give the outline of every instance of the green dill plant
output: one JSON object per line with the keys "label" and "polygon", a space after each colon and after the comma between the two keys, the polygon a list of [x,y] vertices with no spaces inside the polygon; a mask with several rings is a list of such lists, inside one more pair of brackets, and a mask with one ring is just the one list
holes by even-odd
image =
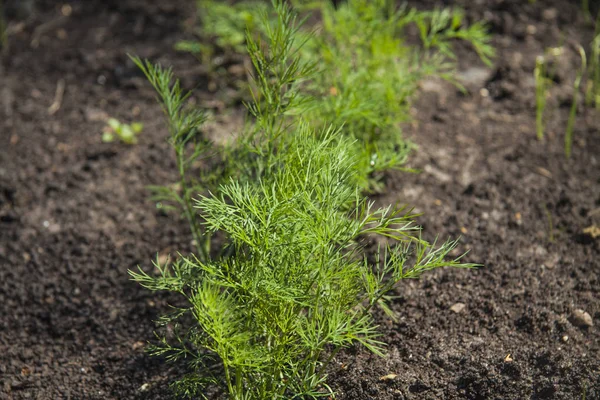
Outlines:
{"label": "green dill plant", "polygon": [[588,106],[594,105],[596,109],[600,109],[600,12],[595,24],[595,34],[590,46],[590,54],[585,99],[585,105]]}
{"label": "green dill plant", "polygon": [[538,56],[536,59],[536,63],[534,71],[535,85],[536,122],[536,132],[538,140],[542,140],[544,136],[545,125],[544,114],[546,107],[546,102],[549,88],[552,84],[552,80],[548,78],[546,70],[546,62],[544,56]]}
{"label": "green dill plant", "polygon": [[[547,50],[544,56],[537,57],[534,71],[535,83],[536,117],[536,133],[539,140],[544,139],[544,131],[545,127],[544,114],[546,107],[546,101],[550,91],[554,83],[552,79],[554,72],[550,70],[548,66],[549,62],[548,58],[556,58],[564,55],[564,51],[563,47],[555,47]],[[579,54],[581,60],[581,64],[577,72],[573,85],[573,94],[565,132],[564,147],[565,157],[570,158],[572,151],[572,145],[574,128],[576,119],[582,82],[588,72],[587,59],[585,51],[581,45],[577,44],[576,48]],[[586,99],[590,96],[589,91],[591,90],[588,85],[586,93]]]}
{"label": "green dill plant", "polygon": [[581,2],[581,6],[584,16],[584,18],[587,23],[591,23],[593,22],[593,18],[590,9],[589,4],[589,0],[582,0]]}
{"label": "green dill plant", "polygon": [[[317,22],[296,34],[298,44],[291,45],[300,48],[299,55],[304,62],[318,66],[319,71],[303,84],[299,94],[312,104],[301,110],[315,127],[323,128],[330,124],[341,127],[339,132],[356,140],[356,151],[361,154],[357,168],[363,172],[356,177],[367,191],[381,189],[380,178],[385,170],[402,168],[413,146],[402,137],[400,124],[410,120],[410,106],[421,81],[428,77],[441,77],[459,85],[454,78],[455,60],[452,43],[458,40],[468,41],[486,64],[494,54],[486,28],[482,23],[466,24],[463,12],[459,9],[439,9],[432,11],[419,11],[406,7],[398,7],[392,0],[347,0],[336,7],[329,1],[294,0],[293,4],[304,11],[315,13]],[[218,37],[225,42],[234,42],[241,47],[244,28],[241,23],[231,23],[232,19],[243,21],[242,15],[253,24],[249,25],[266,41],[268,27],[274,24],[277,17],[274,12],[268,12],[269,23],[256,23],[267,10],[254,6],[254,1],[241,1],[219,5],[209,1],[201,1],[199,5],[205,24],[200,26],[200,44],[208,36]],[[411,24],[417,26],[423,47],[405,44],[406,28]],[[226,7],[229,16],[223,16],[220,7]],[[221,31],[213,30],[211,26],[221,26]]]}
{"label": "green dill plant", "polygon": [[582,80],[587,70],[587,63],[585,50],[579,44],[577,47],[581,60],[581,65],[577,73],[573,86],[573,95],[572,102],[567,123],[565,138],[565,157],[570,158],[572,151],[573,131],[576,118],[577,109],[579,102],[579,94]]}
{"label": "green dill plant", "polygon": [[[357,177],[360,173],[361,155],[356,152],[356,138],[341,133],[342,126],[314,124],[305,112],[311,103],[301,91],[314,72],[314,64],[303,59],[299,50],[306,41],[299,38],[300,24],[291,8],[282,1],[273,0],[276,19],[265,21],[266,39],[248,33],[246,39],[249,54],[255,68],[252,78],[252,102],[247,106],[254,121],[230,151],[237,163],[228,165],[228,172],[209,191],[210,183],[194,197],[191,218],[199,222],[200,241],[211,241],[218,233],[225,237],[224,252],[180,255],[172,261],[154,263],[154,271],[129,271],[133,279],[150,290],[177,293],[183,302],[158,321],[173,328],[169,334],[157,332],[157,343],[150,348],[151,354],[188,362],[191,372],[172,386],[181,395],[208,398],[206,390],[211,386],[220,388],[223,397],[232,400],[298,399],[321,398],[335,395],[327,383],[327,368],[338,352],[352,345],[361,345],[378,355],[384,355],[385,347],[372,317],[374,306],[390,312],[386,302],[390,293],[402,279],[417,278],[426,271],[445,266],[468,268],[475,266],[446,256],[457,247],[457,242],[429,243],[422,238],[411,209],[394,207],[377,208],[362,193]],[[185,97],[170,70],[135,59],[159,94],[169,120],[171,141],[179,155],[185,153],[186,138],[195,138],[205,119],[201,111],[188,111],[182,106]],[[366,255],[365,247],[378,237],[382,244],[371,258]],[[203,154],[205,147],[201,142],[190,149],[192,155]]]}
{"label": "green dill plant", "polygon": [[490,37],[487,31],[485,24],[481,22],[475,22],[468,26],[465,23],[465,17],[464,12],[458,8],[449,9],[445,8],[431,11],[415,12],[414,20],[418,27],[421,39],[426,51],[434,49],[450,59],[455,59],[455,55],[452,48],[452,40],[462,40],[471,44],[484,63],[490,67],[491,61],[495,54],[495,50],[490,44]]}
{"label": "green dill plant", "polygon": [[179,210],[189,224],[197,257],[204,261],[209,259],[210,251],[211,237],[205,233],[200,220],[193,206],[193,196],[206,191],[214,186],[220,175],[220,170],[215,166],[219,164],[210,164],[216,168],[212,171],[206,169],[200,173],[193,174],[195,164],[205,159],[217,158],[218,151],[202,134],[202,129],[207,119],[206,113],[202,110],[186,107],[186,101],[192,93],[183,91],[178,80],[173,79],[173,71],[132,56],[133,61],[143,72],[157,93],[167,119],[169,135],[168,142],[174,152],[179,179],[175,185],[161,186],[150,186],[152,197],[159,207],[168,210]]}
{"label": "green dill plant", "polygon": [[177,42],[174,49],[193,54],[209,69],[209,73],[214,76],[218,75],[218,71],[213,61],[217,54],[245,54],[245,47],[246,29],[253,31],[263,28],[259,18],[268,8],[268,4],[263,1],[246,1],[233,3],[225,0],[196,0],[197,7],[198,23],[194,33],[198,40],[184,40]]}
{"label": "green dill plant", "polygon": [[[410,121],[410,107],[420,82],[428,77],[440,77],[454,82],[455,63],[451,44],[455,39],[465,40],[471,43],[486,63],[494,54],[485,27],[478,23],[466,27],[463,14],[458,9],[427,12],[397,6],[391,0],[349,0],[335,7],[329,2],[322,2],[319,8],[322,21],[317,34],[304,48],[304,57],[319,63],[322,72],[318,74],[306,85],[308,94],[314,101],[311,110],[311,119],[323,125],[330,123],[342,127],[342,133],[356,140],[356,151],[360,153],[361,184],[368,189],[378,189],[378,178],[384,170],[401,169],[412,146],[403,138],[400,123]],[[415,23],[419,30],[423,48],[407,45],[404,40],[407,27]]]}

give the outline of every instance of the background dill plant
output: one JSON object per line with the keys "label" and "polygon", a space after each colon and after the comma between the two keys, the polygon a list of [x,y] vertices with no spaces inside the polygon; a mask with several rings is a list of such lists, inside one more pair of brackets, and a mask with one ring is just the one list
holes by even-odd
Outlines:
{"label": "background dill plant", "polygon": [[[456,39],[470,43],[486,64],[494,54],[485,25],[478,22],[468,25],[460,9],[438,9],[431,11],[419,11],[405,7],[398,8],[393,0],[348,0],[336,6],[330,1],[293,0],[293,4],[305,13],[314,13],[318,22],[298,32],[292,46],[299,47],[301,60],[316,66],[317,70],[303,86],[299,93],[310,103],[301,109],[314,126],[321,128],[330,124],[340,127],[340,133],[356,140],[355,151],[361,154],[358,164],[362,173],[356,176],[360,185],[368,190],[382,189],[379,179],[385,170],[402,168],[413,145],[407,142],[402,136],[400,124],[409,120],[411,102],[422,80],[429,77],[439,77],[458,84],[455,78],[455,56],[451,48]],[[235,51],[240,44],[244,27],[239,21],[250,20],[255,31],[266,40],[266,29],[275,23],[276,15],[264,9],[264,3],[250,0],[218,5],[210,0],[199,0],[200,25],[197,31],[199,42],[188,42],[179,49],[192,48],[194,43],[209,47],[212,39],[218,38],[217,45],[227,52]],[[404,42],[409,24],[416,26],[422,46],[409,45]],[[257,23],[266,12],[269,23]],[[219,9],[226,7],[230,17],[225,17]]]}

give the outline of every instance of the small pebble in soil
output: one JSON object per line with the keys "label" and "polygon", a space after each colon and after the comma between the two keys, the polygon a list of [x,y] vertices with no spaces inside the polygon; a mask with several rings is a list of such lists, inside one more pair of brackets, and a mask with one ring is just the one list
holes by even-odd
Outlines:
{"label": "small pebble in soil", "polygon": [[466,306],[464,303],[457,303],[450,307],[450,310],[457,314],[463,311]]}
{"label": "small pebble in soil", "polygon": [[592,327],[593,326],[593,322],[592,318],[589,313],[588,313],[581,309],[577,309],[575,310],[574,310],[571,316],[571,322],[576,326],[582,328]]}
{"label": "small pebble in soil", "polygon": [[388,374],[379,378],[380,381],[387,381],[395,379],[397,376],[397,374],[390,373],[392,374]]}
{"label": "small pebble in soil", "polygon": [[493,71],[487,68],[477,67],[472,67],[458,73],[458,77],[461,82],[467,86],[474,88],[481,88],[491,79]]}
{"label": "small pebble in soil", "polygon": [[542,15],[545,20],[552,20],[556,19],[558,13],[556,8],[548,8],[543,11]]}

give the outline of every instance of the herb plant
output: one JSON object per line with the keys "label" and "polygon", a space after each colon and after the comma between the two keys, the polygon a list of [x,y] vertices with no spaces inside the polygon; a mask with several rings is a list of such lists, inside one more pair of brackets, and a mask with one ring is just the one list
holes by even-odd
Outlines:
{"label": "herb plant", "polygon": [[[169,360],[186,359],[193,372],[173,385],[180,394],[206,397],[205,387],[218,386],[229,400],[300,399],[326,397],[334,394],[326,382],[328,365],[342,348],[358,344],[381,356],[385,348],[370,314],[376,305],[390,311],[385,300],[401,279],[419,277],[423,272],[444,266],[473,267],[445,257],[458,245],[454,240],[439,245],[422,240],[415,214],[408,209],[392,207],[376,208],[363,194],[358,177],[361,173],[361,154],[357,154],[357,138],[342,132],[343,127],[305,119],[315,101],[302,91],[315,69],[300,53],[303,44],[295,14],[287,4],[273,0],[275,19],[263,18],[264,37],[246,34],[247,48],[255,69],[251,83],[253,100],[247,107],[255,122],[241,134],[238,143],[226,152],[235,159],[218,178],[182,189],[187,199],[191,190],[198,190],[192,209],[177,193],[164,192],[165,197],[181,204],[200,243],[211,243],[219,232],[225,239],[220,253],[200,249],[199,254],[181,255],[167,263],[155,262],[155,271],[131,271],[132,278],[150,290],[175,292],[184,302],[159,321],[174,328],[170,337],[157,332],[158,344],[151,348],[152,354],[165,356]],[[186,97],[170,70],[135,59],[160,95],[170,125],[170,141],[176,151],[182,182],[187,182],[188,160],[211,152],[212,146],[201,139],[204,112],[184,108]],[[365,246],[378,237],[382,244],[371,258],[365,253]]]}
{"label": "herb plant", "polygon": [[205,233],[202,228],[201,221],[193,207],[193,196],[213,188],[219,176],[219,169],[211,171],[205,170],[200,174],[193,175],[194,164],[204,159],[216,157],[216,152],[213,147],[201,134],[201,129],[207,118],[204,110],[185,108],[185,102],[191,93],[182,91],[179,81],[173,81],[173,74],[171,69],[165,69],[158,65],[132,57],[133,61],[143,72],[158,94],[168,121],[169,136],[168,141],[175,154],[179,180],[175,185],[165,186],[150,186],[154,199],[164,209],[179,209],[188,222],[199,259],[205,261],[209,259],[211,237]]}
{"label": "herb plant", "polygon": [[[322,22],[312,26],[312,30],[299,30],[295,40],[302,45],[299,52],[300,59],[309,64],[317,65],[319,72],[306,81],[298,95],[304,97],[311,106],[302,108],[313,127],[323,128],[331,124],[340,127],[341,133],[356,140],[355,151],[359,153],[358,167],[363,172],[356,177],[365,189],[378,189],[378,179],[384,170],[401,168],[413,146],[403,139],[399,124],[410,119],[409,109],[420,82],[427,77],[440,77],[454,82],[455,64],[452,43],[458,39],[471,43],[484,62],[489,63],[495,51],[489,44],[489,36],[484,25],[477,23],[467,25],[460,9],[447,10],[419,11],[405,7],[398,8],[392,0],[348,0],[336,6],[330,1],[293,0],[293,4],[305,11],[317,11]],[[256,6],[255,1],[222,2],[202,1],[198,2],[201,22],[198,32],[199,42],[187,42],[178,47],[194,50],[206,45],[206,37],[218,38],[230,50],[242,44],[245,28],[241,20],[252,21],[251,27],[265,40],[270,26],[276,25],[276,14],[268,12],[269,23],[260,25],[256,23],[267,10]],[[423,47],[405,45],[406,28],[411,24],[417,26]]]}
{"label": "herb plant", "polygon": [[587,63],[585,50],[579,44],[577,47],[581,58],[581,65],[574,82],[573,87],[573,97],[566,128],[565,141],[565,157],[570,158],[572,150],[572,144],[573,132],[577,109],[579,102],[579,93],[582,80],[587,68]]}
{"label": "herb plant", "polygon": [[[534,73],[536,87],[535,88],[536,110],[536,130],[538,139],[542,140],[544,136],[544,113],[546,106],[546,99],[554,83],[551,77],[554,73],[548,70],[548,57],[561,57],[564,53],[564,49],[560,47],[548,49],[545,55],[537,57]],[[573,134],[582,81],[588,73],[588,88],[586,94],[586,102],[593,96],[589,93],[593,90],[595,76],[594,71],[596,67],[592,60],[592,72],[588,72],[587,58],[585,51],[581,45],[577,44],[576,47],[581,59],[581,64],[573,83],[573,95],[565,132],[565,142],[564,149],[566,158],[571,158]]]}
{"label": "herb plant", "polygon": [[[453,81],[455,66],[453,62],[452,41],[462,39],[472,43],[484,60],[488,62],[493,53],[485,27],[479,23],[466,27],[462,13],[458,10],[438,10],[427,12],[405,8],[397,8],[392,0],[349,0],[335,7],[329,2],[321,2],[319,8],[322,19],[322,26],[318,34],[313,36],[304,48],[303,57],[318,63],[322,72],[316,75],[307,85],[309,95],[314,100],[310,115],[313,122],[325,126],[330,123],[342,127],[343,133],[356,141],[355,150],[360,156],[358,161],[363,172],[360,176],[362,187],[377,188],[377,178],[384,170],[401,168],[412,146],[403,139],[399,123],[409,121],[411,103],[421,81],[428,77],[439,77]],[[406,28],[415,23],[420,33],[423,49],[405,44]]]}
{"label": "herb plant", "polygon": [[596,109],[600,109],[600,12],[596,21],[595,35],[590,46],[591,48],[589,61],[587,83],[585,101],[586,106],[594,105]]}
{"label": "herb plant", "polygon": [[548,78],[546,70],[546,64],[544,56],[538,56],[536,59],[536,64],[534,72],[535,84],[536,115],[536,131],[538,140],[542,140],[544,136],[545,123],[544,118],[544,114],[546,107],[546,102],[549,88],[552,84],[552,80]]}

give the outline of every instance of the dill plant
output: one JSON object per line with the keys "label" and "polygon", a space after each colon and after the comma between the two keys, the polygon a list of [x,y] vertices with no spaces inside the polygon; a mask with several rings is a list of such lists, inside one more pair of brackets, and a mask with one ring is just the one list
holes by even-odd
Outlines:
{"label": "dill plant", "polygon": [[[590,105],[592,100],[596,76],[597,60],[594,59],[596,56],[592,47],[591,71],[588,71],[588,65],[586,53],[583,47],[577,43],[574,46],[579,54],[581,61],[580,67],[577,70],[575,79],[573,83],[573,92],[572,101],[566,125],[564,147],[565,155],[566,159],[571,157],[572,149],[573,133],[576,119],[582,81],[587,74],[588,84],[586,91],[584,100],[586,105]],[[535,83],[536,117],[536,129],[538,141],[544,138],[545,123],[544,120],[544,114],[546,107],[546,99],[554,83],[552,78],[554,71],[548,69],[548,56],[559,57],[564,54],[564,49],[560,47],[548,49],[543,56],[536,57],[536,65],[534,71]]]}
{"label": "dill plant", "polygon": [[[225,236],[224,250],[215,256],[210,252],[178,256],[175,260],[164,263],[155,261],[155,272],[131,271],[132,278],[150,290],[175,292],[185,303],[160,319],[160,323],[174,327],[170,336],[157,333],[158,342],[150,351],[171,360],[186,359],[192,372],[173,385],[181,395],[207,397],[205,389],[212,385],[221,388],[224,397],[231,400],[300,399],[326,397],[334,394],[326,383],[328,365],[340,349],[359,343],[380,356],[386,349],[370,314],[374,306],[390,311],[386,304],[387,296],[401,279],[416,278],[423,272],[444,266],[473,267],[446,256],[458,245],[454,240],[438,245],[420,239],[420,229],[414,222],[416,215],[407,209],[394,207],[376,208],[363,194],[356,177],[362,173],[356,138],[344,134],[335,125],[323,126],[305,118],[310,103],[301,90],[314,71],[312,64],[303,60],[299,52],[299,25],[292,10],[282,2],[273,0],[276,19],[266,23],[266,42],[248,33],[246,42],[254,67],[252,101],[247,107],[255,123],[243,132],[234,148],[229,151],[235,160],[212,188],[204,187],[193,201],[194,211],[190,216],[199,226],[200,242],[210,242],[217,232]],[[183,104],[186,97],[170,71],[136,59],[163,100],[171,131],[170,139],[179,157],[189,148],[193,157],[203,153],[202,140],[196,139],[205,115],[200,111],[186,110]],[[367,257],[364,246],[377,236],[385,241],[373,257]],[[185,167],[186,157],[177,162]]]}
{"label": "dill plant", "polygon": [[544,118],[544,114],[546,107],[546,103],[549,87],[553,84],[546,71],[546,62],[544,56],[538,56],[536,59],[536,63],[534,71],[535,85],[536,116],[536,132],[538,140],[542,140],[544,137],[545,123]]}
{"label": "dill plant", "polygon": [[205,234],[201,221],[193,207],[193,196],[214,188],[222,175],[217,163],[212,163],[214,170],[204,170],[198,174],[194,174],[194,164],[204,159],[217,157],[217,152],[210,142],[203,137],[201,129],[207,119],[206,114],[203,110],[186,108],[184,103],[191,93],[185,93],[182,89],[178,80],[174,81],[172,70],[157,66],[132,56],[133,61],[143,72],[159,96],[159,100],[163,106],[163,110],[167,118],[169,135],[168,142],[174,151],[179,179],[176,184],[167,186],[149,186],[152,193],[152,199],[156,201],[158,206],[166,210],[179,210],[189,224],[198,257],[202,260],[208,260],[210,255],[211,236]]}
{"label": "dill plant", "polygon": [[588,73],[585,97],[585,105],[587,106],[594,105],[596,109],[600,109],[600,12],[595,20],[595,26],[594,37],[590,45],[589,73]]}
{"label": "dill plant", "polygon": [[[356,151],[361,154],[359,162],[363,172],[360,176],[362,186],[371,189],[377,188],[377,177],[382,171],[399,168],[403,165],[412,146],[403,138],[399,123],[409,121],[411,103],[421,81],[428,77],[440,77],[454,82],[455,64],[453,60],[452,42],[457,39],[470,42],[486,63],[494,52],[484,25],[478,23],[466,26],[463,13],[459,9],[449,10],[419,11],[405,7],[398,8],[395,1],[385,0],[349,0],[335,7],[329,2],[321,2],[318,7],[322,18],[322,28],[303,49],[304,58],[318,62],[322,72],[315,75],[306,88],[313,101],[310,118],[314,123],[340,125],[344,134],[356,140]],[[412,24],[418,27],[423,47],[411,46],[404,42],[407,27]]]}
{"label": "dill plant", "polygon": [[577,45],[577,49],[581,58],[581,65],[577,73],[573,86],[573,95],[572,102],[567,123],[565,138],[565,154],[566,158],[570,158],[572,151],[573,132],[579,100],[579,93],[582,80],[587,68],[587,59],[585,51],[581,45]]}
{"label": "dill plant", "polygon": [[[440,77],[456,83],[454,55],[452,45],[457,39],[471,43],[483,61],[489,64],[494,52],[485,26],[479,22],[468,25],[461,9],[438,9],[431,11],[419,11],[406,7],[397,7],[394,0],[348,0],[335,6],[329,1],[293,0],[292,4],[306,12],[316,13],[320,22],[297,33],[297,42],[301,43],[299,54],[303,61],[317,66],[318,72],[305,82],[299,93],[311,105],[303,107],[301,111],[314,127],[322,128],[330,124],[340,127],[340,134],[355,138],[355,149],[360,155],[358,165],[361,172],[356,178],[364,189],[375,190],[382,188],[379,181],[383,171],[402,168],[413,145],[403,139],[400,124],[409,120],[411,103],[421,81],[428,77]],[[188,47],[206,45],[206,38],[219,38],[224,42],[232,41],[240,45],[244,28],[240,22],[244,19],[252,21],[251,25],[266,41],[267,29],[274,24],[277,17],[275,13],[269,11],[269,23],[256,23],[266,11],[250,0],[216,4],[212,1],[199,0],[200,26],[197,32],[200,42],[186,42]],[[407,45],[404,40],[409,24],[417,27],[422,46]],[[226,8],[229,16],[222,16],[221,8]]]}
{"label": "dill plant", "polygon": [[590,57],[588,81],[586,86],[585,101],[585,105],[588,106],[594,105],[596,109],[600,109],[600,33],[597,32],[591,44],[591,53]]}

